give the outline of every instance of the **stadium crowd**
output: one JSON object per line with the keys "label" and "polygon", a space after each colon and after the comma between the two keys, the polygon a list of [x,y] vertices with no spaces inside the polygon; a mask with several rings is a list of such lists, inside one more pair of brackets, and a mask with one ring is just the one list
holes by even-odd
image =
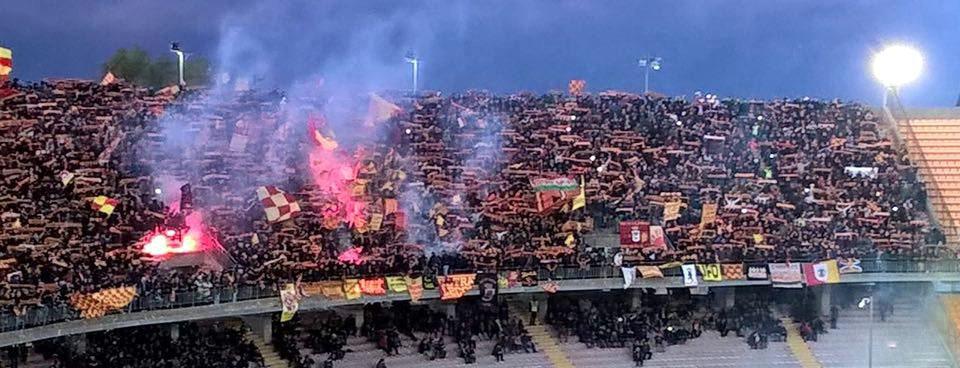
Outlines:
{"label": "stadium crowd", "polygon": [[[298,367],[330,367],[353,351],[345,348],[350,337],[359,336],[376,347],[380,354],[364,355],[367,359],[383,355],[390,356],[418,354],[431,361],[440,359],[457,358],[468,364],[477,363],[478,354],[490,354],[497,361],[504,361],[507,354],[537,352],[536,346],[520,320],[510,317],[505,304],[487,305],[475,302],[457,303],[454,315],[434,311],[424,306],[412,306],[408,303],[397,302],[388,307],[377,303],[364,306],[362,323],[359,327],[353,316],[342,318],[335,313],[301,316],[293,323],[287,323],[276,326],[277,333],[275,341],[282,351],[282,356]],[[490,351],[477,351],[480,342],[487,342],[480,347]],[[362,342],[356,342],[350,346],[358,347]]]}
{"label": "stadium crowd", "polygon": [[[326,163],[350,168],[333,187],[316,181],[306,155],[317,148],[302,134],[307,116],[292,107],[304,104],[279,92],[245,92],[212,99],[207,91],[152,91],[128,85],[62,80],[26,85],[14,82],[15,93],[0,99],[0,169],[3,173],[0,200],[4,229],[0,251],[0,303],[16,314],[31,305],[63,305],[71,294],[124,285],[137,285],[141,297],[166,298],[176,291],[252,285],[270,289],[286,282],[380,274],[441,274],[450,270],[605,265],[611,262],[583,239],[587,232],[609,232],[620,220],[643,220],[665,228],[666,244],[626,254],[635,263],[801,260],[839,257],[936,259],[956,257],[942,248],[922,246],[943,240],[927,218],[924,188],[911,164],[870,110],[858,104],[815,100],[740,101],[699,94],[690,99],[618,93],[493,95],[477,91],[446,97],[433,93],[397,101],[403,111],[368,128],[356,121],[357,130],[373,137],[327,156]],[[230,256],[220,267],[162,269],[140,252],[142,236],[170,220],[170,182],[192,184],[191,205]],[[547,210],[538,207],[531,179],[559,177],[583,178],[587,206],[573,210],[569,201]],[[255,189],[272,184],[297,198],[302,211],[291,220],[271,224],[256,201]],[[91,208],[91,196],[116,199],[115,209]],[[358,260],[346,263],[339,258],[348,247],[363,247]],[[347,202],[363,204],[359,218],[346,221]],[[702,222],[704,204],[719,204],[714,220]],[[664,218],[666,204],[680,202],[677,218]],[[311,110],[323,112],[325,101],[309,100]]]}
{"label": "stadium crowd", "polygon": [[[86,334],[81,344],[64,337],[35,342],[35,351],[56,367],[73,367],[92,368],[96,367],[141,368],[203,367],[220,368],[264,368],[264,362],[257,348],[243,336],[248,327],[223,325],[219,323],[204,325],[192,323],[178,324],[174,333],[170,325],[143,326]],[[26,359],[26,355],[10,354],[11,366],[15,367]]]}
{"label": "stadium crowd", "polygon": [[722,337],[727,337],[731,331],[736,338],[742,338],[752,349],[765,349],[769,341],[785,341],[786,331],[779,321],[773,318],[772,302],[756,294],[740,295],[734,307],[727,309],[714,307],[690,298],[667,297],[658,298],[650,294],[642,296],[641,306],[637,307],[622,301],[610,301],[610,297],[600,298],[552,298],[547,321],[555,327],[559,342],[568,342],[572,335],[587,347],[607,349],[628,348],[636,365],[641,366],[656,353],[662,353],[670,345],[685,344],[688,340],[700,337],[705,330],[714,330]]}

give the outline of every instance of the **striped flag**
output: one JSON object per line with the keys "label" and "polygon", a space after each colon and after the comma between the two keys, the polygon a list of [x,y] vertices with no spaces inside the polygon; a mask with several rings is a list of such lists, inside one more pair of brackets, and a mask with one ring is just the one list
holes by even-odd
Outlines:
{"label": "striped flag", "polygon": [[92,198],[91,207],[93,210],[105,213],[108,216],[112,214],[119,203],[119,201],[115,199],[104,196],[98,196]]}
{"label": "striped flag", "polygon": [[297,215],[301,212],[301,208],[295,198],[274,186],[263,186],[256,189],[257,197],[263,205],[268,222],[274,223],[287,220]]}
{"label": "striped flag", "polygon": [[10,74],[12,70],[12,50],[7,48],[0,47],[0,81],[4,81],[8,79]]}

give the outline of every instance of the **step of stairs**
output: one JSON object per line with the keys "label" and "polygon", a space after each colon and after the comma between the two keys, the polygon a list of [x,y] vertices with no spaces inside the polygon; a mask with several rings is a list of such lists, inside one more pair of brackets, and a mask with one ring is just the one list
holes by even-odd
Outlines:
{"label": "step of stairs", "polygon": [[[531,336],[538,350],[543,352],[549,359],[555,368],[575,368],[575,366],[564,351],[562,347],[554,337],[549,329],[541,323],[536,325],[529,325],[525,328]],[[523,309],[516,304],[510,304],[508,308],[512,317],[523,319],[524,317]]]}
{"label": "step of stairs", "polygon": [[255,345],[260,353],[264,361],[264,364],[269,368],[288,368],[292,365],[286,360],[282,359],[270,343],[265,342],[263,338],[248,331],[244,336]]}

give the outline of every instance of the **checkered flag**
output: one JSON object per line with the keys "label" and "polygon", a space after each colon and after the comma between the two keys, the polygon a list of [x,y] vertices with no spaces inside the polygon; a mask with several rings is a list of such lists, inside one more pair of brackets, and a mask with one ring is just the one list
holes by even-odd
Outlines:
{"label": "checkered flag", "polygon": [[135,287],[118,287],[102,290],[94,293],[80,294],[78,293],[71,296],[70,300],[72,305],[81,312],[81,318],[95,318],[103,316],[110,311],[120,309],[130,304],[136,295],[137,291]]}
{"label": "checkered flag", "polygon": [[294,197],[273,186],[263,186],[256,189],[258,198],[264,207],[268,222],[273,223],[284,221],[296,216],[301,210],[299,205]]}
{"label": "checkered flag", "polygon": [[585,80],[571,80],[569,83],[568,88],[570,95],[574,95],[582,93],[586,85],[586,84]]}
{"label": "checkered flag", "polygon": [[723,264],[722,268],[725,280],[737,280],[745,278],[743,264]]}

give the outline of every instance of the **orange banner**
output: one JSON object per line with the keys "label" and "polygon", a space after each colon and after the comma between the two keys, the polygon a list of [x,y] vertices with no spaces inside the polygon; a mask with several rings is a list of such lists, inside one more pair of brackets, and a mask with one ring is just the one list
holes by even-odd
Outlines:
{"label": "orange banner", "polygon": [[441,291],[441,300],[446,300],[457,299],[463,296],[467,292],[473,288],[476,274],[459,274],[442,277],[438,277]]}
{"label": "orange banner", "polygon": [[345,299],[346,295],[345,295],[343,286],[343,282],[339,281],[329,281],[325,282],[320,282],[321,286],[320,286],[322,294],[326,298],[338,300],[341,299]]}

